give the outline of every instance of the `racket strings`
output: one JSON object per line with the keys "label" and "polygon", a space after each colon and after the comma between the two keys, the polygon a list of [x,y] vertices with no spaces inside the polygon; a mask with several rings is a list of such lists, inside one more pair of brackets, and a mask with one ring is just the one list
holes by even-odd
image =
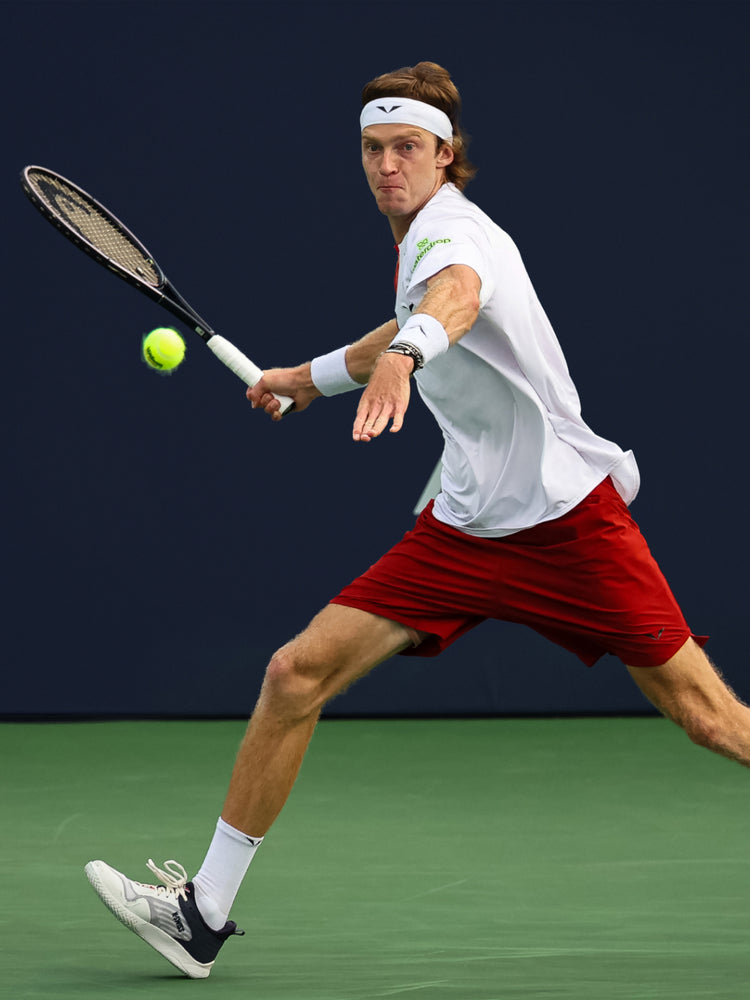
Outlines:
{"label": "racket strings", "polygon": [[96,204],[55,176],[39,171],[30,171],[27,176],[37,195],[56,218],[104,256],[140,279],[158,288],[163,280],[150,257],[109,219]]}

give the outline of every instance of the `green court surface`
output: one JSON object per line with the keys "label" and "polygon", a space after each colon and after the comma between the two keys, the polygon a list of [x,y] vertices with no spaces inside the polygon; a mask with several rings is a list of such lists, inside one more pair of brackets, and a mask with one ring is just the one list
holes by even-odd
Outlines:
{"label": "green court surface", "polygon": [[326,721],[320,725],[289,804],[254,861],[232,915],[247,934],[228,940],[208,981],[188,981],[110,915],[91,890],[82,872],[86,861],[100,857],[136,878],[151,881],[145,861],[175,858],[194,874],[210,839],[244,725],[233,720],[0,725],[1,924],[0,997],[25,998],[248,998],[255,1000],[362,1000],[403,997],[418,1000],[626,1000],[750,997],[750,773],[695,747],[672,724],[656,718],[619,719]]}

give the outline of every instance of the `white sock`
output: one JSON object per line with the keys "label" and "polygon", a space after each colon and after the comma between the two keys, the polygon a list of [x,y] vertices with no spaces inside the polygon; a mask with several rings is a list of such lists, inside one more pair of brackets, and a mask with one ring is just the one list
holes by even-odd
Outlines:
{"label": "white sock", "polygon": [[196,904],[204,920],[213,930],[220,930],[226,922],[232,905],[252,859],[264,838],[249,836],[231,826],[219,818],[213,838],[202,866],[192,881],[194,887]]}

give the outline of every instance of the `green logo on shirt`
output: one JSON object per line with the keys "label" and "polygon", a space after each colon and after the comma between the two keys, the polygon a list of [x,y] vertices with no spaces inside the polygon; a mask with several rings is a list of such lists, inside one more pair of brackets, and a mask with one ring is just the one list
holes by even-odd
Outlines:
{"label": "green logo on shirt", "polygon": [[417,242],[417,248],[418,252],[413,265],[412,274],[422,259],[438,244],[446,244],[451,242],[451,238],[444,238],[431,241],[426,238]]}

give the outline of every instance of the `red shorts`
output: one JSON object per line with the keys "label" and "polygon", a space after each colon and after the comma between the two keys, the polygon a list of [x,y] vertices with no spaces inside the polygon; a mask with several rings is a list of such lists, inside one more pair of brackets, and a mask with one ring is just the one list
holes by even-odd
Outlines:
{"label": "red shorts", "polygon": [[[660,666],[676,653],[692,634],[669,587],[623,501],[608,478],[568,514],[501,538],[477,538],[440,522],[432,515],[432,503],[422,511],[413,529],[364,574],[342,590],[332,603],[355,607],[430,634],[419,646],[405,650],[408,655],[435,656],[482,620],[495,619],[524,624],[572,652],[590,667],[605,653],[615,654],[626,664],[637,667]],[[703,646],[708,637],[692,636]]]}

